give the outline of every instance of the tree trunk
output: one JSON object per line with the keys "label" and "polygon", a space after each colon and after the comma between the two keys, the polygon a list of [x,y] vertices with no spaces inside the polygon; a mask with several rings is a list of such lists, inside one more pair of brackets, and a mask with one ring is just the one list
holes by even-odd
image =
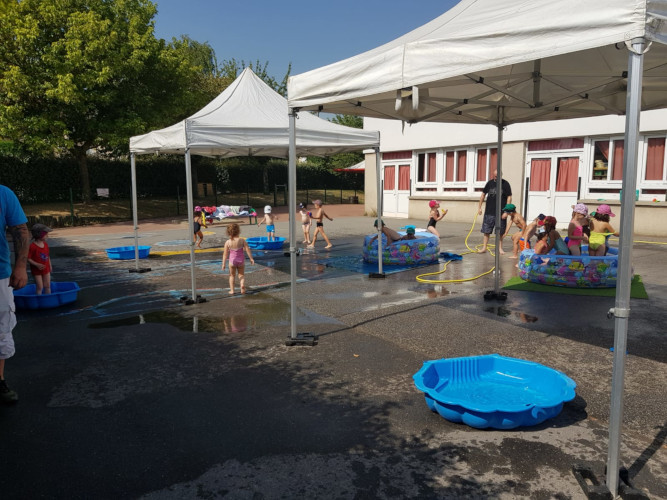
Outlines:
{"label": "tree trunk", "polygon": [[88,169],[86,151],[85,153],[85,149],[82,153],[77,152],[76,157],[79,167],[81,185],[82,195],[81,193],[83,203],[90,201],[91,197],[91,193],[89,173]]}
{"label": "tree trunk", "polygon": [[263,191],[263,193],[266,195],[270,194],[269,177],[269,166],[265,164],[264,165],[262,169]]}

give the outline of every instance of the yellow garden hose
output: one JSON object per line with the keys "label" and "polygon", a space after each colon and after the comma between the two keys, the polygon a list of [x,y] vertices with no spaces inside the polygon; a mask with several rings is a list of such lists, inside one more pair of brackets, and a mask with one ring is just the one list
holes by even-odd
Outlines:
{"label": "yellow garden hose", "polygon": [[[428,283],[451,283],[472,281],[489,274],[493,272],[495,268],[495,266],[486,272],[474,277],[461,279],[452,279],[444,280],[426,279],[425,276],[430,276],[442,274],[446,270],[447,266],[453,259],[450,259],[444,263],[442,269],[436,272],[420,274],[416,278],[417,282]],[[482,244],[477,244],[473,250],[468,244],[468,240],[475,226],[478,213],[476,213],[470,230],[465,239],[465,245],[469,251],[460,255],[464,255],[474,253],[478,253],[479,248]],[[495,255],[492,250],[495,249],[495,245],[489,244],[487,247],[489,253],[495,257]]]}

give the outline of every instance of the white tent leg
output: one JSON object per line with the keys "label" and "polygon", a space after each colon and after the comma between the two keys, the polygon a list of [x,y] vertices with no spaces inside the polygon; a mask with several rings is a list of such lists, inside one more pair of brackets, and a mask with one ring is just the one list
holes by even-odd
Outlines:
{"label": "white tent leg", "polygon": [[615,317],[615,334],[612,377],[609,434],[609,447],[607,461],[607,473],[606,484],[613,496],[617,497],[619,482],[619,469],[621,428],[623,416],[624,379],[628,324],[630,313],[630,297],[632,274],[632,247],[634,224],[636,179],[638,150],[638,142],[641,102],[644,39],[634,39],[629,57],[628,86],[626,101],[626,123],[624,141],[625,146],[622,184],[623,190],[618,262],[618,271],[615,307],[610,311]]}
{"label": "white tent leg", "polygon": [[193,218],[194,210],[193,191],[192,186],[191,157],[190,150],[188,147],[185,152],[186,185],[187,199],[188,229],[187,241],[189,241],[191,265],[191,299],[193,302],[197,302],[195,268],[195,251],[194,247],[195,243],[193,238],[194,232],[194,222]]}
{"label": "white tent leg", "polygon": [[312,334],[306,333],[297,333],[297,322],[296,271],[297,267],[296,262],[297,252],[296,243],[295,218],[296,196],[296,126],[297,110],[290,107],[288,111],[289,117],[288,176],[289,222],[289,240],[290,270],[290,320],[291,326],[290,335],[286,342],[286,346],[305,345],[316,345],[318,337]]}
{"label": "white tent leg", "polygon": [[135,251],[135,269],[138,273],[139,267],[138,235],[138,218],[137,197],[136,174],[135,154],[131,153],[130,157],[131,173],[131,183],[132,197],[133,217],[134,235]]}
{"label": "white tent leg", "polygon": [[495,211],[496,215],[495,226],[496,237],[495,242],[495,270],[494,275],[495,279],[494,292],[497,299],[500,295],[500,261],[501,235],[502,208],[501,204],[502,198],[502,158],[504,109],[501,105],[498,109],[498,123],[497,127],[498,131],[497,148],[497,169],[496,192],[496,204]]}
{"label": "white tent leg", "polygon": [[135,154],[131,153],[130,157],[131,173],[131,190],[133,218],[134,235],[135,267],[130,269],[129,272],[143,273],[152,270],[149,268],[140,268],[139,265],[138,232],[138,210],[137,193],[136,170],[136,163]]}
{"label": "white tent leg", "polygon": [[296,112],[290,108],[289,117],[289,159],[288,168],[289,230],[290,277],[290,309],[291,327],[290,338],[297,339],[297,319],[296,276],[296,248],[295,244],[296,238],[294,214],[293,208],[296,206],[296,145],[295,128]]}
{"label": "white tent leg", "polygon": [[[380,148],[375,146],[376,168],[377,190],[376,207],[377,205],[377,220],[382,222],[383,206],[383,189],[382,174],[380,152]],[[384,275],[383,270],[383,261],[382,257],[383,253],[382,240],[382,224],[378,222],[377,227],[378,236],[377,240],[378,246],[378,275],[374,277],[381,277]]]}

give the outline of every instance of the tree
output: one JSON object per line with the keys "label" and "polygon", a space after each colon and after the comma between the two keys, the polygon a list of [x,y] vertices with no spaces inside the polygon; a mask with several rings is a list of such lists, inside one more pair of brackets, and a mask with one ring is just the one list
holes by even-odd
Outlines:
{"label": "tree", "polygon": [[268,74],[268,61],[263,63],[258,60],[254,63],[247,63],[242,60],[240,62],[233,58],[232,59],[223,61],[218,70],[218,76],[222,77],[226,77],[233,81],[246,67],[250,67],[256,75],[262,79],[269,86],[283,97],[287,97],[287,83],[291,70],[291,62],[288,66],[286,73],[280,83],[272,76]]}
{"label": "tree", "polygon": [[86,156],[88,150],[95,148],[99,151],[127,150],[129,137],[153,127],[168,125],[174,118],[174,114],[187,115],[194,100],[181,99],[198,68],[175,47],[171,47],[154,37],[153,22],[157,8],[148,0],[0,0],[0,136],[14,141],[25,149],[42,154],[71,155],[78,161],[81,179],[82,198],[86,200],[91,195]]}
{"label": "tree", "polygon": [[[340,153],[324,157],[308,157],[309,163],[332,170],[346,168],[362,161],[364,158],[363,152],[350,152],[346,153]],[[363,117],[350,115],[335,115],[330,121],[337,124],[354,128],[363,128]]]}

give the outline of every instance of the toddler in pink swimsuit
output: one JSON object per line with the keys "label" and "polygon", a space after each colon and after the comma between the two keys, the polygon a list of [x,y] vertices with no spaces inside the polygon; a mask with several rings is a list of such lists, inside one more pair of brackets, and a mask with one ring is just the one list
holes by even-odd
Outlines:
{"label": "toddler in pink swimsuit", "polygon": [[571,255],[581,255],[581,244],[588,241],[588,237],[584,233],[584,226],[588,226],[588,209],[586,205],[582,203],[577,203],[573,208],[573,212],[572,219],[568,227],[568,241],[567,245]]}
{"label": "toddler in pink swimsuit", "polygon": [[230,295],[234,295],[235,277],[238,272],[240,286],[242,295],[246,293],[244,270],[245,272],[245,260],[243,254],[244,250],[247,254],[251,263],[254,264],[252,253],[245,239],[240,237],[240,228],[238,224],[232,223],[227,228],[227,232],[230,238],[225,242],[222,263],[222,270],[225,270],[227,260],[229,260],[229,271],[230,269],[229,281]]}

